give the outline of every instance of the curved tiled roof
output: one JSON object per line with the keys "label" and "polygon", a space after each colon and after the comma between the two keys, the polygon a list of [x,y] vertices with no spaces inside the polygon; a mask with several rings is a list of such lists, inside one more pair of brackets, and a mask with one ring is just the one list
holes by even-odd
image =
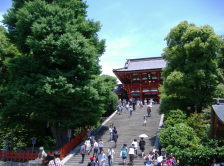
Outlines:
{"label": "curved tiled roof", "polygon": [[155,69],[160,69],[166,67],[166,61],[161,57],[152,57],[148,58],[144,58],[132,59],[128,59],[126,62],[124,67],[119,69],[115,69],[113,70],[114,72],[121,71],[134,71],[138,70]]}
{"label": "curved tiled roof", "polygon": [[224,123],[224,105],[212,105],[212,107],[215,113],[221,122]]}

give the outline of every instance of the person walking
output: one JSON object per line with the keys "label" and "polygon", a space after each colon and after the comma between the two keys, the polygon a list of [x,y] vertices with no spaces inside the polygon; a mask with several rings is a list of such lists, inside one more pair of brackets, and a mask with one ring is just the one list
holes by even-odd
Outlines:
{"label": "person walking", "polygon": [[85,156],[86,152],[86,145],[84,143],[80,148],[80,153],[82,157],[80,164],[81,163],[85,162],[84,161]]}
{"label": "person walking", "polygon": [[90,157],[90,161],[87,166],[96,166],[96,162],[94,161],[94,157],[92,157],[94,156]]}
{"label": "person walking", "polygon": [[118,114],[120,115],[120,106],[118,104],[116,109]]}
{"label": "person walking", "polygon": [[138,155],[137,151],[138,147],[138,144],[137,139],[134,139],[132,143],[133,146],[134,144],[135,152],[136,157]]}
{"label": "person walking", "polygon": [[134,161],[135,149],[135,147],[133,143],[129,148],[129,159],[130,165],[133,165]]}
{"label": "person walking", "polygon": [[89,155],[91,151],[91,145],[90,138],[88,138],[85,142],[84,144],[86,145],[86,154]]}
{"label": "person walking", "polygon": [[111,124],[109,128],[109,141],[112,141],[113,135],[113,125]]}
{"label": "person walking", "polygon": [[113,162],[114,156],[115,153],[113,148],[111,146],[108,150],[107,154],[108,160],[108,162],[109,166],[113,166]]}
{"label": "person walking", "polygon": [[139,104],[140,108],[143,108],[143,104],[141,100],[140,100]]}
{"label": "person walking", "polygon": [[123,165],[127,164],[126,163],[127,155],[127,145],[125,144],[124,143],[122,149],[121,147],[120,157],[121,157],[123,161]]}
{"label": "person walking", "polygon": [[114,145],[115,149],[117,145],[117,143],[118,135],[116,130],[115,132],[114,130],[113,139],[115,144]]}
{"label": "person walking", "polygon": [[144,156],[145,146],[146,142],[145,144],[144,138],[141,138],[140,142],[139,140],[139,146],[142,153],[141,156],[142,154],[142,158]]}
{"label": "person walking", "polygon": [[132,112],[133,112],[132,108],[129,108],[129,117],[132,117]]}
{"label": "person walking", "polygon": [[51,159],[49,163],[48,162],[48,166],[62,166],[62,163],[60,159],[60,152],[56,151],[55,153],[54,151],[54,156],[51,156]]}
{"label": "person walking", "polygon": [[150,105],[147,105],[147,112],[149,118],[151,115],[151,111],[152,105],[148,104]]}
{"label": "person walking", "polygon": [[137,110],[136,109],[136,99],[134,98],[132,99],[132,103],[133,111]]}
{"label": "person walking", "polygon": [[129,112],[130,107],[129,109],[129,103],[127,102],[125,106],[127,112]]}
{"label": "person walking", "polygon": [[99,153],[101,153],[101,151],[102,151],[104,146],[104,142],[102,140],[101,138],[98,144],[98,145],[100,152]]}
{"label": "person walking", "polygon": [[99,155],[98,154],[99,148],[99,145],[97,141],[95,140],[94,139],[93,150],[93,154]]}
{"label": "person walking", "polygon": [[145,97],[144,101],[144,105],[147,105],[147,99]]}
{"label": "person walking", "polygon": [[106,156],[103,150],[102,150],[98,156],[98,165],[101,166],[105,166],[106,162]]}
{"label": "person walking", "polygon": [[145,114],[143,117],[143,126],[146,126],[147,120],[147,118]]}

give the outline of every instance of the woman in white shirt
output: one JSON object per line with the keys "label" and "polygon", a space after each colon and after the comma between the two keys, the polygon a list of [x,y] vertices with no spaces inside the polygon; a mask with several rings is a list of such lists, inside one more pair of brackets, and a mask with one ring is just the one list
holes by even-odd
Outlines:
{"label": "woman in white shirt", "polygon": [[86,152],[89,156],[91,149],[91,143],[89,137],[85,142],[84,144],[86,145]]}
{"label": "woman in white shirt", "polygon": [[135,147],[133,143],[129,148],[129,156],[130,164],[132,164],[132,166],[134,161]]}
{"label": "woman in white shirt", "polygon": [[138,145],[137,139],[133,139],[135,140],[131,143],[134,145],[135,149],[135,154],[137,157],[137,153]]}

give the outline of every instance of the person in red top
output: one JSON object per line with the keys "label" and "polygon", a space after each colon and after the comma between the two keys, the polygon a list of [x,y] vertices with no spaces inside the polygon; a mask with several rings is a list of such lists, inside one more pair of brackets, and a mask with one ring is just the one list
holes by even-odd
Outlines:
{"label": "person in red top", "polygon": [[90,161],[87,166],[96,166],[96,162],[94,161],[94,157],[92,157],[94,156],[90,157]]}

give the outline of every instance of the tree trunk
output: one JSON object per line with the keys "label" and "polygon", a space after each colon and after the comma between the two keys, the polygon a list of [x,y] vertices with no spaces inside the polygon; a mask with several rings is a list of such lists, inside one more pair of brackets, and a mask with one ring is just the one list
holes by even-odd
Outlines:
{"label": "tree trunk", "polygon": [[55,127],[51,127],[51,131],[56,141],[56,144],[57,148],[60,148],[67,143],[68,143],[69,139],[68,141],[67,133],[67,129],[59,128]]}

